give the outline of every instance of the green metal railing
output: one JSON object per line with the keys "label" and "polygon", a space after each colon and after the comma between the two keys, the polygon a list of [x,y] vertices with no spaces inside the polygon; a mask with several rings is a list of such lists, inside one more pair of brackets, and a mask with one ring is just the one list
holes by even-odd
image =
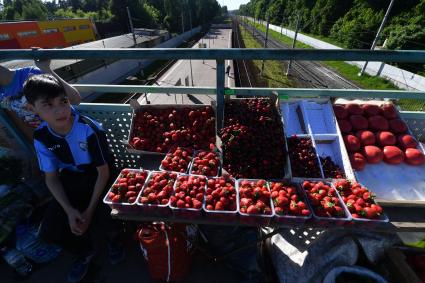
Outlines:
{"label": "green metal railing", "polygon": [[[371,61],[396,62],[425,63],[425,51],[391,51],[381,50],[377,51],[361,50],[331,50],[285,49],[193,49],[189,48],[175,49],[161,49],[153,48],[149,49],[136,48],[132,49],[103,49],[99,50],[91,49],[55,50],[44,49],[30,50],[0,50],[0,60],[11,59],[165,59],[169,60],[188,59],[206,59],[215,60],[217,65],[216,72],[216,87],[184,87],[174,86],[170,87],[156,86],[132,86],[110,85],[84,85],[78,84],[74,85],[81,91],[87,92],[140,93],[158,93],[195,94],[208,95],[215,94],[217,102],[217,129],[222,127],[224,108],[224,99],[225,95],[265,96],[275,91],[281,99],[288,99],[292,97],[329,97],[362,98],[366,97],[377,98],[393,98],[398,99],[402,98],[425,99],[425,92],[419,91],[375,90],[319,89],[273,88],[225,88],[225,60],[243,59],[248,60],[254,59],[263,60],[300,60],[323,61]],[[103,111],[114,111],[119,105],[103,104],[83,104],[81,108],[86,109],[99,107]],[[425,120],[425,113],[419,112],[402,113],[412,119]],[[4,114],[0,112],[0,122],[9,123]],[[16,139],[22,139],[22,135],[16,133]],[[12,126],[8,127],[13,130]]]}

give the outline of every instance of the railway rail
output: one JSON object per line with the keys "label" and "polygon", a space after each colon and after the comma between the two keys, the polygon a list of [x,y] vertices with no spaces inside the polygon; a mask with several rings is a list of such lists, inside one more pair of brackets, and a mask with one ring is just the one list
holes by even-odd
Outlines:
{"label": "railway rail", "polygon": [[[334,71],[317,62],[309,61],[293,61],[290,75],[299,83],[298,87],[321,88],[330,88],[353,89],[360,89],[358,86],[343,77]],[[237,20],[237,22],[248,30],[252,30],[254,28],[254,36],[259,42],[263,43],[265,39],[265,34],[251,25]],[[272,38],[268,37],[267,46],[269,48],[289,48],[288,46]],[[284,67],[288,67],[286,63]]]}

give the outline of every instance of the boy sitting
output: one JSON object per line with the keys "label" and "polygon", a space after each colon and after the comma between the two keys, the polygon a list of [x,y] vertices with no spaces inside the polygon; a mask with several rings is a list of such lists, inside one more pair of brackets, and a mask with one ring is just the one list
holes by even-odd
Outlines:
{"label": "boy sitting", "polygon": [[[45,172],[45,181],[54,198],[48,207],[40,228],[40,237],[47,241],[55,243],[67,249],[78,256],[72,267],[68,278],[68,282],[79,282],[84,277],[95,254],[94,236],[105,234],[97,229],[108,230],[117,224],[112,222],[109,213],[109,208],[101,202],[101,197],[108,183],[109,177],[108,154],[108,146],[105,133],[99,124],[87,117],[80,115],[71,106],[62,84],[54,76],[44,74],[31,76],[25,83],[23,92],[28,102],[30,110],[39,115],[43,123],[34,131],[34,143],[41,171]],[[123,259],[123,250],[112,244],[109,247],[111,263],[117,263]],[[118,236],[118,228],[108,236]]]}

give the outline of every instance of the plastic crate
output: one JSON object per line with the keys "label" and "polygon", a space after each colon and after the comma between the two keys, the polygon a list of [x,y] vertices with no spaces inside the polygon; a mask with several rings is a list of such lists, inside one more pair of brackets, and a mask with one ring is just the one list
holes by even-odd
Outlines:
{"label": "plastic crate", "polygon": [[[145,183],[145,185],[138,195],[136,203],[140,210],[139,210],[141,214],[144,214],[150,216],[168,216],[172,214],[169,205],[169,200],[167,204],[142,204],[140,201],[141,196],[142,196],[144,191],[153,177],[154,177],[158,174],[166,173],[169,174],[176,174],[171,172],[152,171]],[[174,178],[173,187],[174,185],[175,180]]]}
{"label": "plastic crate", "polygon": [[[111,193],[112,189],[112,185],[111,187],[106,194],[103,199],[103,203],[107,204],[111,209],[115,209],[119,212],[125,212],[123,213],[131,212],[135,212],[139,211],[139,207],[136,205],[138,197],[138,196],[143,189],[150,175],[150,171],[141,169],[136,169],[126,168],[122,170],[128,170],[131,172],[147,172],[147,176],[144,183],[143,184],[141,189],[136,197],[136,201],[131,203],[125,203],[117,202],[119,203],[112,202],[108,197],[110,191]],[[121,177],[120,178],[121,172],[112,184],[116,184]]]}
{"label": "plastic crate", "polygon": [[[238,217],[239,205],[239,196],[238,191],[236,187],[236,181],[233,177],[229,179],[233,182],[234,189],[235,187],[236,199],[236,210],[230,211],[220,210],[222,211],[210,210],[206,209],[206,201],[204,201],[203,208],[205,214],[205,218],[208,219],[212,220],[216,222],[233,222],[237,221]],[[213,178],[207,178],[207,182],[208,180],[209,179],[220,179],[219,177],[215,177]],[[208,188],[208,183],[206,188],[207,190]]]}
{"label": "plastic crate", "polygon": [[[159,109],[163,110],[164,109],[174,109],[178,111],[182,109],[190,109],[197,110],[202,109],[207,106],[211,106],[214,112],[212,116],[215,117],[216,108],[214,102],[210,105],[200,104],[159,104],[155,105],[151,104],[144,105],[140,104],[137,99],[130,100],[130,104],[133,109],[133,112],[131,118],[131,123],[129,132],[127,140],[121,142],[126,146],[128,152],[134,154],[145,154],[164,155],[166,152],[161,152],[141,150],[134,148],[131,141],[135,135],[135,122],[137,115],[142,112],[154,109],[156,110]],[[184,126],[188,127],[189,125]]]}
{"label": "plastic crate", "polygon": [[275,208],[275,206],[272,198],[273,210],[274,216],[272,220],[272,223],[281,224],[290,224],[299,225],[304,223],[308,221],[312,218],[312,208],[311,208],[306,196],[302,190],[298,183],[283,179],[284,180],[272,180],[268,181],[268,185],[271,191],[272,191],[271,185],[272,181],[273,183],[280,182],[278,183],[283,183],[286,185],[290,185],[294,187],[301,200],[305,202],[307,207],[310,211],[310,214],[307,216],[297,215],[293,215],[287,214],[283,215],[276,213]]}
{"label": "plastic crate", "polygon": [[[240,217],[240,222],[247,225],[258,226],[267,226],[270,222],[274,215],[273,208],[273,204],[270,196],[270,202],[269,204],[271,209],[271,213],[270,215],[264,214],[250,214],[244,213],[240,211],[240,206],[238,206],[238,210]],[[239,184],[243,181],[256,182],[260,180],[261,179],[238,179],[236,183],[237,185],[237,189],[239,197],[239,202],[240,200],[239,189]],[[270,191],[270,187],[269,189],[268,184],[266,181],[266,185],[269,191]]]}
{"label": "plastic crate", "polygon": [[[200,208],[199,209],[193,208],[182,208],[174,207],[170,202],[170,207],[173,213],[176,217],[188,219],[196,219],[201,217],[202,211],[202,207]],[[197,175],[181,174],[179,175],[178,175],[173,187],[173,196],[175,195],[175,191],[177,187],[178,181],[179,183],[179,178],[183,177],[187,177],[187,178],[191,177],[200,178],[205,178],[205,185],[203,189],[203,197],[202,206],[205,204],[205,192],[207,179],[205,176]]]}

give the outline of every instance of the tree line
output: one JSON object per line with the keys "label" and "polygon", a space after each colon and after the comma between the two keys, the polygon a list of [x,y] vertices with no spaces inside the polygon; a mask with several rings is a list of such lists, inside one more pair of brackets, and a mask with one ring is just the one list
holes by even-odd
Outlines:
{"label": "tree line", "polygon": [[[355,49],[365,49],[370,48],[380,24],[391,0],[261,0],[251,0],[247,4],[241,5],[238,12],[242,15],[246,15],[264,20],[269,17],[272,24],[295,28],[296,18],[300,17],[301,23],[300,27],[303,32],[330,38],[346,48]],[[383,45],[385,40],[385,47],[394,50],[425,50],[425,0],[396,0],[392,9],[388,20],[377,45]],[[421,64],[401,64],[405,68],[425,74],[425,67]]]}
{"label": "tree line", "polygon": [[129,7],[133,22],[135,27],[156,28],[163,28],[173,32],[180,33],[183,29],[188,30],[191,22],[193,27],[205,24],[209,22],[216,16],[220,15],[222,9],[216,0],[59,0],[57,4],[53,1],[50,2],[38,0],[4,0],[2,9],[0,12],[0,19],[4,21],[17,20],[43,20],[57,18],[91,18],[95,21],[106,22],[112,22],[127,26],[128,20],[126,7]]}

